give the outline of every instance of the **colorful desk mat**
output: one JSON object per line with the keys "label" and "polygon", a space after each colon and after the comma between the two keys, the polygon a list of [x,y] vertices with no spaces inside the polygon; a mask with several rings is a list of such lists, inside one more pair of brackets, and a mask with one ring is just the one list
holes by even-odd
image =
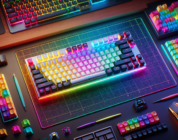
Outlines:
{"label": "colorful desk mat", "polygon": [[[16,56],[28,89],[31,98],[40,123],[41,127],[45,128],[77,118],[88,114],[108,108],[134,99],[140,97],[148,95],[177,85],[175,80],[170,72],[152,39],[146,28],[145,24],[141,18],[137,18],[123,22],[118,19],[113,22],[109,22],[106,24],[95,25],[99,28],[91,29],[93,27],[87,29],[83,29],[82,28],[83,32],[77,31],[71,36],[70,32],[67,36],[61,35],[59,39],[55,41],[24,49],[16,52]],[[39,102],[33,86],[24,60],[27,58],[31,57],[52,51],[59,49],[64,48],[85,42],[107,36],[120,32],[124,32],[125,31],[130,31],[132,35],[134,40],[147,64],[147,68],[145,70],[141,71],[125,76],[106,81],[96,85],[90,86],[72,91],[68,93],[58,95],[54,98],[50,98],[44,102]]]}

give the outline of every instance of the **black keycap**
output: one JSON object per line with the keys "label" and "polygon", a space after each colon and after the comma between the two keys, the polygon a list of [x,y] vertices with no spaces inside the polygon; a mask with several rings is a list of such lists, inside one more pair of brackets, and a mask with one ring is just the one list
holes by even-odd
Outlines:
{"label": "black keycap", "polygon": [[74,7],[70,7],[69,9],[69,13],[70,12],[74,11]]}
{"label": "black keycap", "polygon": [[7,0],[3,0],[3,4],[8,4],[8,1]]}
{"label": "black keycap", "polygon": [[133,41],[133,38],[132,37],[128,37],[129,42],[130,41]]}
{"label": "black keycap", "polygon": [[18,16],[18,14],[19,13],[16,12],[8,14],[9,19],[10,18]]}
{"label": "black keycap", "polygon": [[162,127],[164,131],[168,129],[166,124],[161,124]]}
{"label": "black keycap", "polygon": [[70,82],[68,80],[66,83],[66,81],[62,83],[63,87],[65,88],[69,88],[70,86]]}
{"label": "black keycap", "polygon": [[57,90],[57,89],[56,85],[52,85],[51,88],[52,92],[56,92]]}
{"label": "black keycap", "polygon": [[79,10],[79,6],[77,5],[73,8],[75,8],[75,10]]}
{"label": "black keycap", "polygon": [[40,9],[38,12],[38,15],[41,15],[42,13]]}
{"label": "black keycap", "polygon": [[28,7],[26,8],[31,8],[31,5],[29,4],[25,5]]}
{"label": "black keycap", "polygon": [[74,0],[73,2],[72,0],[72,4],[75,5],[77,4],[77,1]]}
{"label": "black keycap", "polygon": [[127,43],[119,46],[120,50],[128,48],[130,48],[129,44]]}
{"label": "black keycap", "polygon": [[59,2],[61,5],[64,1],[63,0],[59,0]]}
{"label": "black keycap", "polygon": [[78,2],[78,3],[86,1],[87,0],[77,0]]}
{"label": "black keycap", "polygon": [[82,45],[77,45],[78,50],[82,50],[83,49]]}
{"label": "black keycap", "polygon": [[102,136],[97,139],[99,140],[105,140],[105,138],[106,137]]}
{"label": "black keycap", "polygon": [[134,67],[137,68],[138,68],[139,64],[136,60],[134,63]]}
{"label": "black keycap", "polygon": [[131,62],[127,64],[129,70],[133,69],[133,64]]}
{"label": "black keycap", "polygon": [[34,12],[34,8],[30,8],[29,10],[30,12]]}
{"label": "black keycap", "polygon": [[106,135],[106,138],[109,139],[114,138],[114,137],[113,133],[110,133]]}
{"label": "black keycap", "polygon": [[17,18],[15,17],[10,19],[10,23],[15,23],[17,20]]}
{"label": "black keycap", "polygon": [[0,67],[5,66],[8,64],[6,57],[3,53],[1,56],[0,54]]}
{"label": "black keycap", "polygon": [[148,129],[146,130],[149,136],[153,134],[152,130],[150,129]]}
{"label": "black keycap", "polygon": [[17,6],[16,9],[16,11],[19,11],[20,10],[20,6]]}
{"label": "black keycap", "polygon": [[57,86],[58,90],[62,90],[63,88],[62,84],[60,83],[58,83]]}
{"label": "black keycap", "polygon": [[36,65],[31,65],[30,67],[31,71],[36,69],[35,66]]}
{"label": "black keycap", "polygon": [[70,47],[66,49],[67,54],[72,53],[72,49]]}
{"label": "black keycap", "polygon": [[125,140],[133,140],[131,135],[127,135],[129,136],[125,136],[124,139]]}
{"label": "black keycap", "polygon": [[53,6],[52,9],[54,11],[58,10],[57,9],[56,6]]}
{"label": "black keycap", "polygon": [[32,17],[30,20],[31,23],[35,23],[36,22],[35,18]]}
{"label": "black keycap", "polygon": [[38,69],[34,70],[32,72],[33,75],[40,74],[40,70]]}
{"label": "black keycap", "polygon": [[120,67],[118,66],[114,67],[113,70],[114,74],[118,74],[120,71]]}
{"label": "black keycap", "polygon": [[33,0],[29,0],[29,2],[33,2]]}
{"label": "black keycap", "polygon": [[59,2],[57,1],[54,2],[55,5],[59,5]]}
{"label": "black keycap", "polygon": [[40,9],[44,9],[44,5],[40,5]]}
{"label": "black keycap", "polygon": [[132,134],[132,136],[133,140],[139,139],[138,138],[138,137],[136,133]]}
{"label": "black keycap", "polygon": [[41,1],[37,1],[37,5],[41,5]]}
{"label": "black keycap", "polygon": [[143,137],[147,137],[148,135],[146,131],[144,129],[142,132]]}
{"label": "black keycap", "polygon": [[41,74],[37,74],[39,75],[34,75],[34,78],[35,80],[43,78],[43,75]]}
{"label": "black keycap", "polygon": [[34,2],[33,1],[32,6],[36,6],[36,2]]}
{"label": "black keycap", "polygon": [[32,14],[30,12],[28,15],[28,18],[31,18],[32,16]]}
{"label": "black keycap", "polygon": [[36,82],[37,85],[43,83],[47,82],[47,79],[45,78],[40,78],[42,79],[37,79]]}
{"label": "black keycap", "polygon": [[120,55],[120,58],[123,59],[129,58],[134,56],[133,52],[131,52],[129,53]]}
{"label": "black keycap", "polygon": [[48,2],[52,2],[52,0],[48,0]]}
{"label": "black keycap", "polygon": [[28,2],[28,0],[24,0],[24,3],[27,4]]}
{"label": "black keycap", "polygon": [[121,39],[123,40],[116,41],[115,44],[116,46],[120,46],[120,45],[128,43],[127,42],[127,40],[125,39]]}
{"label": "black keycap", "polygon": [[49,4],[47,4],[49,3],[45,4],[45,8],[49,8]]}
{"label": "black keycap", "polygon": [[7,14],[15,12],[15,9],[13,8],[8,9],[6,10]]}
{"label": "black keycap", "polygon": [[37,12],[33,12],[33,16],[37,16]]}
{"label": "black keycap", "polygon": [[70,6],[72,6],[72,4],[73,3],[69,2],[67,4],[68,8]]}
{"label": "black keycap", "polygon": [[144,66],[145,63],[144,60],[140,60],[140,66]]}
{"label": "black keycap", "polygon": [[58,4],[57,9],[61,9],[61,5],[59,5]]}
{"label": "black keycap", "polygon": [[29,13],[29,11],[30,10],[26,9],[25,8],[24,13],[28,14],[26,13]]}
{"label": "black keycap", "polygon": [[38,5],[37,7],[36,5],[35,10],[38,11],[39,9]]}
{"label": "black keycap", "polygon": [[23,11],[20,11],[19,14],[22,15],[23,15]]}
{"label": "black keycap", "polygon": [[82,140],[93,140],[94,138],[93,134],[89,134],[89,135],[82,137]]}
{"label": "black keycap", "polygon": [[19,15],[17,18],[18,21],[21,21],[22,19],[21,15],[20,17]]}
{"label": "black keycap", "polygon": [[20,0],[19,3],[19,5],[23,5],[23,2]]}
{"label": "black keycap", "polygon": [[44,12],[42,13],[47,13],[47,10],[45,9],[41,10]]}
{"label": "black keycap", "polygon": [[61,5],[63,6],[61,7],[66,8],[66,4],[65,3]]}
{"label": "black keycap", "polygon": [[14,3],[14,0],[8,0],[10,4],[11,3]]}
{"label": "black keycap", "polygon": [[46,0],[42,0],[42,3],[47,3],[47,1]]}
{"label": "black keycap", "polygon": [[5,10],[6,9],[12,8],[12,5],[10,4],[6,4],[5,6]]}
{"label": "black keycap", "polygon": [[88,48],[88,44],[86,43],[83,44],[84,49],[87,49]]}
{"label": "black keycap", "polygon": [[110,76],[111,76],[113,72],[112,69],[107,69],[106,72],[107,75]]}
{"label": "black keycap", "polygon": [[133,62],[137,60],[136,59],[135,57],[131,57],[131,59]]}
{"label": "black keycap", "polygon": [[152,128],[153,133],[157,133],[158,131],[156,127],[152,127],[151,130]]}
{"label": "black keycap", "polygon": [[50,8],[48,8],[48,12],[51,12],[53,10]]}
{"label": "black keycap", "polygon": [[65,3],[69,2],[69,0],[64,0]]}
{"label": "black keycap", "polygon": [[50,2],[50,6],[54,6],[54,3],[52,2]]}
{"label": "black keycap", "polygon": [[139,54],[136,56],[138,60],[141,60],[142,58],[143,57]]}
{"label": "black keycap", "polygon": [[156,126],[156,127],[159,132],[163,131],[163,129],[161,125],[160,125]]}
{"label": "black keycap", "polygon": [[49,82],[41,83],[43,84],[38,84],[38,87],[39,89],[47,87],[52,85],[52,82],[50,80]]}
{"label": "black keycap", "polygon": [[15,2],[11,5],[16,6],[18,5],[17,2]]}
{"label": "black keycap", "polygon": [[130,58],[128,58],[123,60],[119,60],[115,62],[114,61],[115,66],[118,66],[129,63],[130,62],[131,62]]}
{"label": "black keycap", "polygon": [[141,132],[137,132],[138,139],[139,137],[141,139],[143,136]]}
{"label": "black keycap", "polygon": [[49,18],[61,15],[65,13],[67,13],[67,9],[63,9],[59,11],[58,11],[48,14],[40,16],[37,17],[37,21],[41,21]]}
{"label": "black keycap", "polygon": [[27,15],[23,15],[23,19],[27,19]]}
{"label": "black keycap", "polygon": [[98,137],[102,136],[109,133],[112,133],[111,129],[109,127],[108,129],[102,130],[98,132],[95,133],[95,136]]}
{"label": "black keycap", "polygon": [[127,70],[127,66],[124,64],[125,65],[121,65],[121,67],[120,67],[122,72],[126,71]]}
{"label": "black keycap", "polygon": [[50,87],[46,87],[45,90],[46,94],[50,94],[51,92]]}
{"label": "black keycap", "polygon": [[40,96],[44,96],[45,94],[45,93],[44,89],[41,89],[39,90]]}
{"label": "black keycap", "polygon": [[72,46],[72,50],[73,52],[77,51],[77,47],[76,46]]}
{"label": "black keycap", "polygon": [[125,54],[132,52],[131,48],[126,48],[128,49],[124,49],[123,48],[122,53]]}
{"label": "black keycap", "polygon": [[25,25],[29,25],[30,24],[30,20],[28,19],[25,20]]}

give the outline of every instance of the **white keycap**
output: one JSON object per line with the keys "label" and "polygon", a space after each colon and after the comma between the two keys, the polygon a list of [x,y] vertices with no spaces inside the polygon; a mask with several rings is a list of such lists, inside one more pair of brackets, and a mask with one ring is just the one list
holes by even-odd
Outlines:
{"label": "white keycap", "polygon": [[77,78],[80,78],[82,76],[78,73],[76,74]]}
{"label": "white keycap", "polygon": [[61,76],[60,72],[57,76],[60,78],[62,78],[62,74]]}
{"label": "white keycap", "polygon": [[67,76],[66,78],[68,81],[71,80],[70,76]]}
{"label": "white keycap", "polygon": [[107,65],[108,64],[111,62],[108,60],[105,61]]}
{"label": "white keycap", "polygon": [[57,61],[60,62],[62,61],[60,56],[59,58],[58,56]]}
{"label": "white keycap", "polygon": [[103,71],[104,69],[104,67],[102,66],[100,66],[100,71]]}
{"label": "white keycap", "polygon": [[86,69],[85,65],[84,67],[83,65],[82,70],[85,71]]}
{"label": "white keycap", "polygon": [[44,62],[46,61],[42,62],[42,66],[45,67],[46,67],[46,62]]}
{"label": "white keycap", "polygon": [[101,65],[98,61],[96,64],[98,67],[101,66]]}
{"label": "white keycap", "polygon": [[114,35],[113,36],[114,40],[118,40],[118,35],[116,34]]}
{"label": "white keycap", "polygon": [[94,47],[98,46],[98,40],[94,40],[92,43]]}
{"label": "white keycap", "polygon": [[48,57],[47,54],[45,54],[41,56],[45,59],[49,58]]}
{"label": "white keycap", "polygon": [[104,52],[102,51],[100,51],[100,55],[103,56],[104,54]]}
{"label": "white keycap", "polygon": [[72,70],[73,68],[73,66],[71,65],[69,65],[69,69]]}
{"label": "white keycap", "polygon": [[45,77],[48,77],[49,75],[46,71],[45,73]]}
{"label": "white keycap", "polygon": [[115,64],[111,63],[109,64],[112,69],[114,66],[114,65]]}
{"label": "white keycap", "polygon": [[81,68],[77,68],[78,73],[80,73],[82,71]]}
{"label": "white keycap", "polygon": [[104,43],[108,43],[108,39],[105,37],[103,38],[104,42]]}
{"label": "white keycap", "polygon": [[119,56],[115,57],[116,62],[117,61],[120,60]]}
{"label": "white keycap", "polygon": [[47,60],[47,65],[51,65],[51,60]]}
{"label": "white keycap", "polygon": [[98,72],[101,70],[99,68],[95,68],[95,71]]}
{"label": "white keycap", "polygon": [[86,74],[89,75],[90,73],[89,69],[88,71],[87,69]]}
{"label": "white keycap", "polygon": [[84,61],[84,65],[88,65],[88,62],[86,61]]}
{"label": "white keycap", "polygon": [[91,69],[91,72],[92,74],[96,72],[95,71],[94,69]]}
{"label": "white keycap", "polygon": [[56,83],[60,83],[61,82],[60,79],[56,79]]}
{"label": "white keycap", "polygon": [[109,69],[109,65],[105,65],[105,67],[104,65],[105,69]]}
{"label": "white keycap", "polygon": [[52,77],[50,75],[48,78],[49,81],[52,81]]}
{"label": "white keycap", "polygon": [[116,53],[115,52],[111,54],[113,55],[111,56],[116,57]]}
{"label": "white keycap", "polygon": [[87,65],[87,69],[91,69],[91,66],[89,65]]}
{"label": "white keycap", "polygon": [[76,62],[74,65],[75,68],[78,68],[78,64]]}
{"label": "white keycap", "polygon": [[95,58],[93,58],[93,62],[97,63],[95,62],[97,62],[97,59]]}
{"label": "white keycap", "polygon": [[52,63],[55,64],[56,64],[56,59],[52,59]]}
{"label": "white keycap", "polygon": [[71,75],[72,79],[76,79],[76,76],[75,75]]}
{"label": "white keycap", "polygon": [[68,67],[64,67],[64,70],[67,71],[68,71]]}
{"label": "white keycap", "polygon": [[42,56],[40,55],[36,57],[38,58],[37,59],[40,61],[42,60]]}
{"label": "white keycap", "polygon": [[57,79],[57,76],[55,75],[53,75],[53,79]]}
{"label": "white keycap", "polygon": [[91,58],[90,57],[89,55],[86,55],[86,58],[87,60]]}
{"label": "white keycap", "polygon": [[92,68],[96,68],[96,64],[92,64]]}
{"label": "white keycap", "polygon": [[91,59],[92,58],[95,58],[95,55],[94,54],[90,54]]}
{"label": "white keycap", "polygon": [[108,39],[109,41],[113,41],[113,40],[112,36],[109,36]]}
{"label": "white keycap", "polygon": [[105,50],[105,53],[106,55],[109,54],[109,50]]}
{"label": "white keycap", "polygon": [[46,70],[44,69],[46,68],[43,68],[41,70],[43,74]]}
{"label": "white keycap", "polygon": [[55,74],[58,74],[59,72],[56,68],[54,71]]}
{"label": "white keycap", "polygon": [[92,65],[93,61],[91,59],[88,61],[90,65],[91,63]]}
{"label": "white keycap", "polygon": [[76,58],[76,62],[80,62],[80,59],[78,58]]}
{"label": "white keycap", "polygon": [[100,56],[98,52],[94,54],[96,55],[94,56],[99,57]]}
{"label": "white keycap", "polygon": [[53,56],[52,52],[48,53],[49,58],[52,58]]}
{"label": "white keycap", "polygon": [[104,54],[102,57],[103,60],[106,60],[107,58]]}
{"label": "white keycap", "polygon": [[63,77],[61,78],[62,82],[66,82],[66,79]]}
{"label": "white keycap", "polygon": [[65,62],[62,62],[61,65],[62,67],[66,66]]}
{"label": "white keycap", "polygon": [[115,51],[119,51],[119,48],[117,47],[115,47]]}
{"label": "white keycap", "polygon": [[73,69],[72,71],[74,74],[77,73],[76,69]]}
{"label": "white keycap", "polygon": [[56,68],[55,65],[51,65],[51,68],[54,69]]}
{"label": "white keycap", "polygon": [[60,65],[60,64],[57,63],[56,66],[58,68],[62,67]]}
{"label": "white keycap", "polygon": [[42,64],[38,63],[36,64],[38,69],[41,69],[41,65]]}
{"label": "white keycap", "polygon": [[121,55],[122,54],[121,51],[117,51],[117,55]]}
{"label": "white keycap", "polygon": [[110,52],[113,53],[114,51],[114,49],[112,48],[110,48]]}
{"label": "white keycap", "polygon": [[66,63],[68,65],[70,65],[70,61],[67,60]]}
{"label": "white keycap", "polygon": [[81,75],[84,76],[86,75],[85,72],[81,72]]}
{"label": "white keycap", "polygon": [[83,65],[82,61],[81,63],[80,61],[79,66],[82,67]]}
{"label": "white keycap", "polygon": [[72,72],[70,71],[66,72],[69,74],[67,75],[72,75]]}
{"label": "white keycap", "polygon": [[110,49],[110,44],[106,44],[106,49]]}
{"label": "white keycap", "polygon": [[101,38],[99,39],[98,40],[98,41],[100,45],[103,44],[103,39]]}
{"label": "white keycap", "polygon": [[67,60],[67,57],[66,56],[62,56],[62,60],[65,61]]}
{"label": "white keycap", "polygon": [[85,59],[84,55],[83,57],[82,55],[81,60],[84,61]]}
{"label": "white keycap", "polygon": [[62,72],[63,72],[63,68],[59,68],[59,71]]}
{"label": "white keycap", "polygon": [[62,73],[65,78],[67,75],[67,74],[68,73],[64,72]]}
{"label": "white keycap", "polygon": [[103,61],[101,61],[101,65],[105,65],[105,62]]}
{"label": "white keycap", "polygon": [[99,62],[103,60],[102,59],[100,56],[97,58]]}
{"label": "white keycap", "polygon": [[72,58],[71,63],[74,64],[75,62],[74,58],[73,60]]}
{"label": "white keycap", "polygon": [[111,54],[109,54],[107,55],[108,59],[112,58]]}
{"label": "white keycap", "polygon": [[46,67],[46,70],[49,71],[52,69],[50,67]]}
{"label": "white keycap", "polygon": [[111,57],[110,62],[114,63],[112,62],[115,62],[114,58],[112,58]]}
{"label": "white keycap", "polygon": [[58,56],[58,51],[54,51],[53,53],[55,58],[56,57]]}

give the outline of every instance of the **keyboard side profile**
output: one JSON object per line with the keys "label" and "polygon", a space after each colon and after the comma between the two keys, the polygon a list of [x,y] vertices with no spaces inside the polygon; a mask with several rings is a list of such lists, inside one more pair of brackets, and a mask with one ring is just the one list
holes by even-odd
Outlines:
{"label": "keyboard side profile", "polygon": [[32,81],[39,99],[43,99],[62,93],[82,87],[94,84],[116,77],[146,68],[146,64],[137,47],[129,31],[122,33],[116,34],[85,43],[51,52],[30,58],[26,59],[25,60]]}
{"label": "keyboard side profile", "polygon": [[91,0],[93,1],[87,0],[37,0],[39,1],[33,0],[1,0],[2,5],[5,17],[11,33],[13,33],[24,30],[28,29],[47,24],[68,18],[69,18],[94,11],[104,8],[127,2],[132,0],[116,0],[118,1],[112,0],[106,0],[108,1],[100,0]]}

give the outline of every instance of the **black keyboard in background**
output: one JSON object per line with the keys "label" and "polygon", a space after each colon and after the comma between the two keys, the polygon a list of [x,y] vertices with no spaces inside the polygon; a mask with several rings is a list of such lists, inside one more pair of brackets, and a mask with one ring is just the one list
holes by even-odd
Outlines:
{"label": "black keyboard in background", "polygon": [[97,130],[93,132],[91,132],[87,134],[74,138],[74,140],[117,140],[113,131],[112,127],[110,126],[103,128],[99,130]]}
{"label": "black keyboard in background", "polygon": [[11,33],[13,33],[32,28],[58,21],[80,15],[95,11],[101,9],[116,5],[127,2],[132,0],[37,0],[39,1],[33,0],[1,0],[3,7],[4,14],[6,17],[7,22]]}

